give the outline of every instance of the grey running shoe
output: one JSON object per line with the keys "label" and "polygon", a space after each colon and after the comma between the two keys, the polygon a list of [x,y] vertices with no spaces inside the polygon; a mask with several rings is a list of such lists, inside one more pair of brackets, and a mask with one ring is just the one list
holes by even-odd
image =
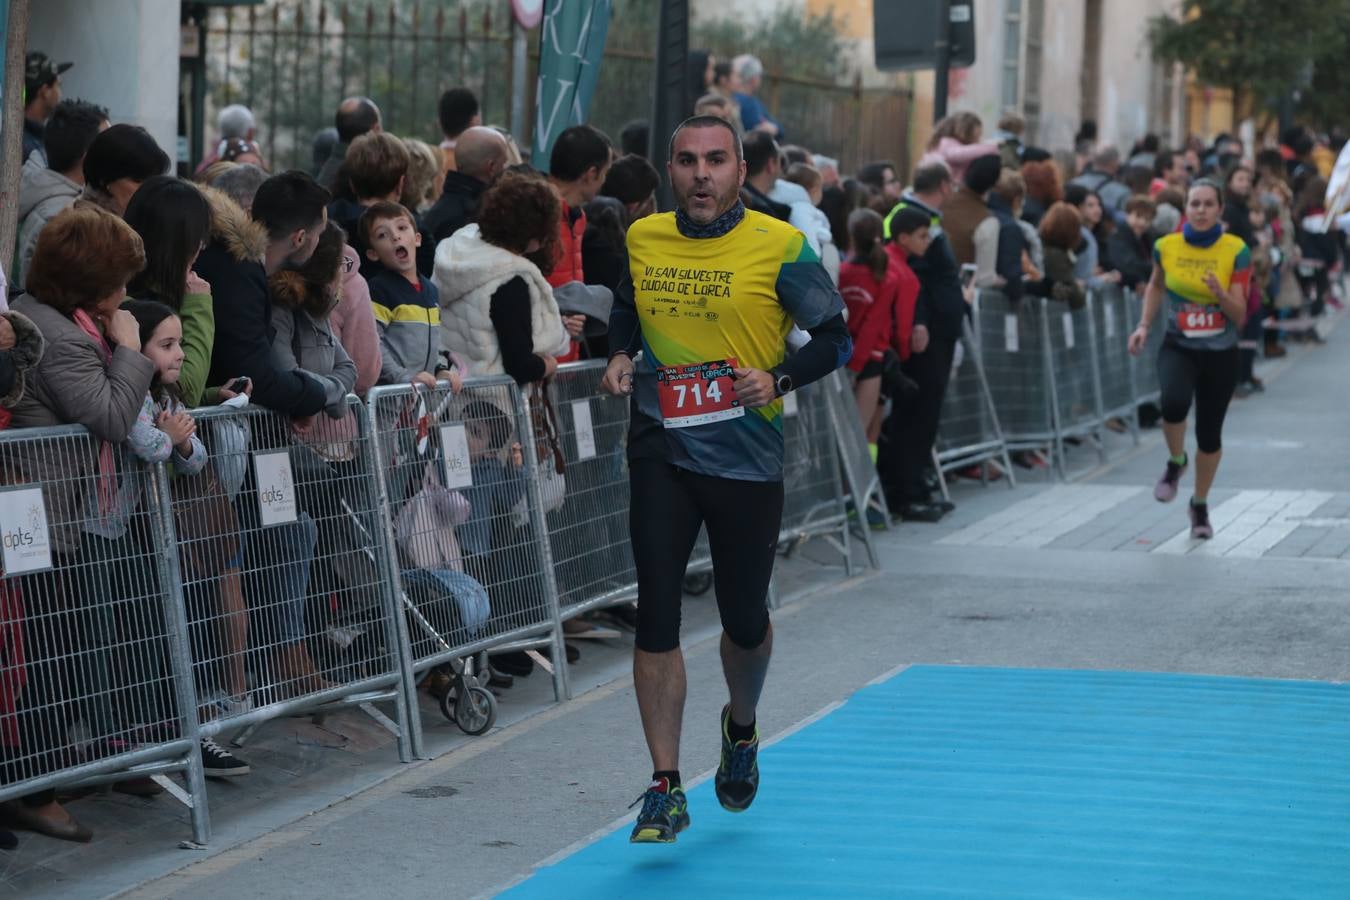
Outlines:
{"label": "grey running shoe", "polygon": [[1178,486],[1180,479],[1188,467],[1188,461],[1178,464],[1169,459],[1167,462],[1165,471],[1155,486],[1154,495],[1157,501],[1165,503],[1173,501],[1176,497],[1178,492]]}

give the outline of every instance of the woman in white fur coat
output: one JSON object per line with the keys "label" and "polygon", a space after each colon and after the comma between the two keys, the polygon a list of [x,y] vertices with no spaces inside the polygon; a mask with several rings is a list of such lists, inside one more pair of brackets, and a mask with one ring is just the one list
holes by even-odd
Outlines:
{"label": "woman in white fur coat", "polygon": [[541,175],[507,171],[482,196],[478,210],[478,222],[460,229],[436,248],[434,278],[439,292],[443,346],[468,362],[469,374],[508,374],[521,386],[551,376],[557,368],[555,357],[568,351],[570,342],[546,275],[551,271],[557,243],[561,204],[555,191]]}

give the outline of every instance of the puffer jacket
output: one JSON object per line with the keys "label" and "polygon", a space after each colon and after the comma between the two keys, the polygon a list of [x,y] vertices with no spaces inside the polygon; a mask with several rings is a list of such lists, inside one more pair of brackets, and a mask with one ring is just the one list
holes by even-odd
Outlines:
{"label": "puffer jacket", "polygon": [[97,343],[70,318],[27,294],[16,301],[14,310],[30,318],[47,343],[44,352],[30,376],[25,394],[13,407],[12,427],[39,427],[66,424],[81,424],[92,434],[93,440],[62,442],[55,453],[52,446],[34,445],[29,453],[21,449],[13,455],[21,481],[43,483],[53,551],[71,555],[79,550],[87,497],[95,495],[94,485],[98,480],[97,454],[102,440],[117,446],[128,439],[141,411],[155,371],[154,363],[138,351],[115,344],[110,362],[106,362]]}
{"label": "puffer jacket", "polygon": [[554,268],[547,278],[548,284],[557,287],[572,281],[584,281],[582,246],[587,223],[584,209],[575,209],[562,202],[559,224],[559,239]]}
{"label": "puffer jacket", "polygon": [[46,167],[38,155],[29,156],[22,169],[19,202],[20,234],[17,255],[18,261],[17,276],[13,285],[21,290],[25,286],[28,268],[34,254],[39,233],[50,219],[73,204],[81,193],[81,186],[65,176]]}
{"label": "puffer jacket", "polygon": [[354,389],[356,378],[356,366],[340,342],[334,337],[328,318],[336,305],[337,297],[321,298],[315,295],[321,289],[306,282],[296,271],[281,271],[269,278],[274,300],[271,316],[273,335],[272,350],[278,366],[287,370],[301,369],[316,377],[325,387],[325,411],[330,418],[341,419],[347,415],[346,395]]}
{"label": "puffer jacket", "polygon": [[492,297],[499,287],[518,276],[525,281],[530,295],[530,328],[535,353],[555,357],[569,350],[570,340],[563,327],[558,307],[550,286],[534,263],[524,257],[483,241],[476,223],[457,231],[437,248],[434,279],[440,293],[442,339],[444,347],[466,361],[470,374],[502,374],[504,370],[499,343],[490,316]]}

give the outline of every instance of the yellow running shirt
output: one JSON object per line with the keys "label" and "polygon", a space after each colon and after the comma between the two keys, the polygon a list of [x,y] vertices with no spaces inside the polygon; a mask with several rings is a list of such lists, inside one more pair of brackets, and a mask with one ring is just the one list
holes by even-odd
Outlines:
{"label": "yellow running shirt", "polygon": [[1223,234],[1209,247],[1189,243],[1180,231],[1158,239],[1154,246],[1154,260],[1162,269],[1165,279],[1166,339],[1174,344],[1195,349],[1222,350],[1237,346],[1239,328],[1224,314],[1205,281],[1207,275],[1214,273],[1226,291],[1234,283],[1248,284],[1250,277],[1251,255],[1244,241],[1232,234]]}
{"label": "yellow running shirt", "polygon": [[[708,476],[771,482],[782,479],[783,440],[781,399],[759,409],[727,410],[729,378],[719,379],[720,388],[702,380],[720,401],[699,408],[721,411],[677,421],[674,394],[658,384],[658,370],[679,368],[690,373],[698,364],[734,360],[736,366],[770,371],[784,361],[785,341],[794,323],[807,331],[842,313],[843,302],[804,236],[788,223],[748,210],[741,221],[721,236],[690,238],[680,233],[674,213],[653,215],[634,222],[627,237],[634,304],[640,329],[642,354],[635,371],[634,443],[664,443],[663,456],[675,465]],[[680,388],[679,403],[708,399]],[[665,415],[659,392],[666,395]]]}

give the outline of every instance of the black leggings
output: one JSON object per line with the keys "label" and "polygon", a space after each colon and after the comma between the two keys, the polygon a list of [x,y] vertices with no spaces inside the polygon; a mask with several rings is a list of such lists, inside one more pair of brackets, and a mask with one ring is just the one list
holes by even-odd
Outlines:
{"label": "black leggings", "polygon": [[782,482],[758,482],[711,477],[683,470],[660,460],[638,459],[630,463],[630,531],[639,589],[636,646],[643,651],[657,653],[678,649],[683,576],[701,524],[707,525],[718,607],[724,630],[733,644],[744,649],[754,649],[764,643],[769,625],[767,598],[781,525],[784,491]]}
{"label": "black leggings", "polygon": [[1222,447],[1221,435],[1224,419],[1238,379],[1239,369],[1239,351],[1237,347],[1220,350],[1201,350],[1182,347],[1165,341],[1158,355],[1158,373],[1161,390],[1161,407],[1164,422],[1171,424],[1183,423],[1187,418],[1194,396],[1196,411],[1195,431],[1199,452],[1216,454]]}

